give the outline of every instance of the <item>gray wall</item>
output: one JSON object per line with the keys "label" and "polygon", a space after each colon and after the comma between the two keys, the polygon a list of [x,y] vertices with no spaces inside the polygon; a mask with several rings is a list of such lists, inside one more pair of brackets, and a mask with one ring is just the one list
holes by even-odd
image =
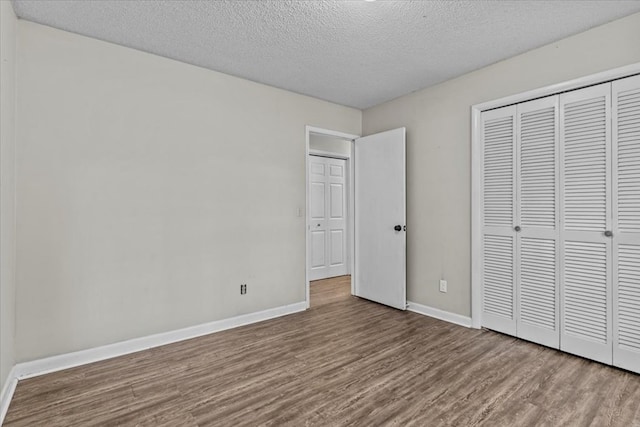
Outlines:
{"label": "gray wall", "polygon": [[15,181],[15,62],[16,30],[17,20],[10,2],[0,1],[0,8],[0,389],[1,391],[15,360],[14,344],[15,322],[15,223],[14,219]]}
{"label": "gray wall", "polygon": [[[363,135],[403,126],[407,128],[408,253],[408,300],[466,316],[470,316],[470,274],[471,208],[470,204],[471,126],[470,107],[475,104],[588,75],[640,61],[640,14],[636,14],[459,77],[366,110],[363,115]],[[448,294],[438,292],[438,281],[442,278],[448,280]]]}
{"label": "gray wall", "polygon": [[[361,130],[361,111],[281,90],[149,54],[19,20],[18,37],[17,266],[17,361],[24,361],[92,347],[303,301],[305,297],[305,125],[310,125],[358,134]],[[248,283],[248,295],[240,296],[239,283]]]}

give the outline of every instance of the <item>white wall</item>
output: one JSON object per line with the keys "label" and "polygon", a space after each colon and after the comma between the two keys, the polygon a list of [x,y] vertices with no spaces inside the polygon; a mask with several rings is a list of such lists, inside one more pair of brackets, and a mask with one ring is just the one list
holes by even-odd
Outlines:
{"label": "white wall", "polygon": [[312,150],[318,150],[336,154],[351,155],[351,141],[341,138],[325,135],[311,133],[309,140],[309,148]]}
{"label": "white wall", "polygon": [[10,2],[0,1],[0,8],[0,391],[4,386],[7,376],[15,361],[14,343],[15,323],[15,224],[14,220],[15,180],[14,154],[15,150],[15,64],[16,26],[17,20]]}
{"label": "white wall", "polygon": [[[470,315],[470,226],[471,220],[470,131],[471,127],[470,106],[491,100],[633,63],[640,62],[640,14],[636,14],[509,59],[430,88],[419,91],[363,111],[363,131],[365,135],[402,126],[407,126],[408,258],[408,300],[463,315]],[[438,281],[441,277],[448,280],[448,294],[438,292]]]}
{"label": "white wall", "polygon": [[[18,27],[17,274],[17,361],[23,361],[83,349],[302,301],[305,297],[305,124],[359,135],[362,112],[137,51],[20,20]],[[248,283],[248,295],[239,295],[240,283]]]}

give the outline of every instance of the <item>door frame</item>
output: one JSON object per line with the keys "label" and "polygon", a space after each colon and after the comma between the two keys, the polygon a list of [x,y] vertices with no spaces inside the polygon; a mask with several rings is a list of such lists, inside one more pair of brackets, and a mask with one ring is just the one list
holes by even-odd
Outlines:
{"label": "door frame", "polygon": [[[354,277],[355,247],[354,243],[355,219],[354,212],[355,208],[354,201],[354,171],[355,157],[354,140],[361,136],[307,125],[305,129],[305,210],[305,291],[306,308],[310,308],[310,285],[309,276],[310,254],[310,244],[309,233],[310,225],[308,212],[310,203],[309,198],[310,191],[309,172],[309,155],[316,155],[337,158],[346,160],[348,175],[348,199],[347,232],[348,239],[347,244],[348,248],[347,253],[349,268],[351,275],[351,294],[355,293],[354,286],[355,282]],[[322,151],[310,149],[310,134],[316,134],[340,138],[350,141],[351,148],[349,156]]]}
{"label": "door frame", "polygon": [[625,66],[551,85],[471,106],[471,319],[472,327],[480,330],[482,323],[482,223],[482,196],[483,192],[482,177],[482,135],[481,112],[561,93],[632,76],[640,73],[640,62]]}

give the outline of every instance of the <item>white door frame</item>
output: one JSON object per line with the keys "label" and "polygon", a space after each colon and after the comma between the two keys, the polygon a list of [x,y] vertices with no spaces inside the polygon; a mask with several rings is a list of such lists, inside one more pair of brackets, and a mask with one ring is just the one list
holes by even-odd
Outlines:
{"label": "white door frame", "polygon": [[[355,228],[354,217],[354,170],[353,166],[355,162],[354,140],[361,136],[306,125],[305,130],[306,139],[305,146],[305,177],[306,187],[305,196],[306,200],[305,211],[305,283],[306,307],[310,308],[310,283],[309,279],[310,249],[309,229],[310,225],[308,211],[309,213],[309,196],[310,192],[309,171],[309,155],[311,154],[343,159],[346,160],[348,173],[348,213],[347,218],[348,240],[347,244],[348,248],[347,252],[349,267],[351,274],[351,293],[354,294],[354,262],[355,258],[354,241],[354,232]],[[315,150],[310,150],[310,137],[311,133],[340,138],[351,141],[351,154],[347,156],[343,154],[339,154]]]}
{"label": "white door frame", "polygon": [[482,298],[482,197],[483,190],[482,183],[482,158],[483,148],[481,144],[482,131],[481,122],[481,113],[484,111],[539,98],[631,76],[640,73],[640,63],[633,64],[564,82],[543,87],[518,94],[471,106],[472,121],[471,126],[472,131],[471,140],[471,166],[472,170],[471,195],[471,208],[472,212],[471,223],[471,300],[472,328],[481,328]]}

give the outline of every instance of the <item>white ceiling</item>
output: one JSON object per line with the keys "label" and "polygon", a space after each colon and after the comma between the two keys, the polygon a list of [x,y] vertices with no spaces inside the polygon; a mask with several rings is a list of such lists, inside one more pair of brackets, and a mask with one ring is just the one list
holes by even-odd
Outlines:
{"label": "white ceiling", "polygon": [[14,9],[21,18],[156,54],[311,96],[362,109],[457,76],[618,18],[640,11],[640,1],[344,1],[196,1],[166,1],[154,0],[140,1],[14,0]]}

